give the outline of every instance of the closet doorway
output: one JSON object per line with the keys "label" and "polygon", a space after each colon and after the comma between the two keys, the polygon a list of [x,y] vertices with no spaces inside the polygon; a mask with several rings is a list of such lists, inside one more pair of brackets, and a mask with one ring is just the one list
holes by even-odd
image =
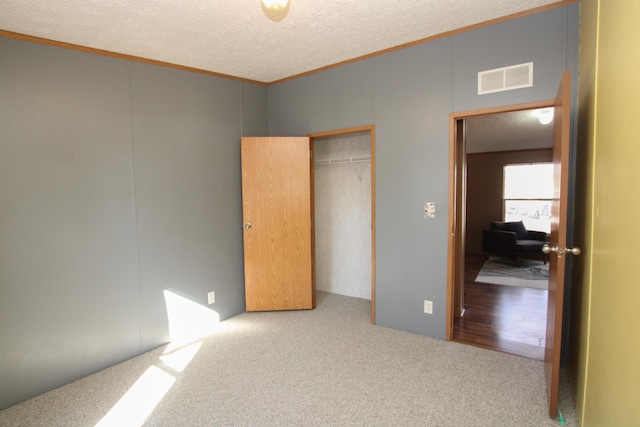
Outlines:
{"label": "closet doorway", "polygon": [[375,156],[375,135],[374,126],[365,126],[308,135],[311,139],[313,150],[313,187],[315,220],[314,228],[315,240],[315,281],[317,290],[371,300],[371,322],[375,323]]}

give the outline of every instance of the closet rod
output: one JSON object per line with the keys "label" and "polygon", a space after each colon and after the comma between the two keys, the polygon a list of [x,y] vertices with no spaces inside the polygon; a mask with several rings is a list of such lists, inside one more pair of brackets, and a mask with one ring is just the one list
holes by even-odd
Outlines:
{"label": "closet rod", "polygon": [[372,157],[368,157],[364,156],[366,157],[353,157],[337,159],[327,159],[319,160],[314,163],[317,165],[325,165],[343,163],[350,163],[370,161]]}

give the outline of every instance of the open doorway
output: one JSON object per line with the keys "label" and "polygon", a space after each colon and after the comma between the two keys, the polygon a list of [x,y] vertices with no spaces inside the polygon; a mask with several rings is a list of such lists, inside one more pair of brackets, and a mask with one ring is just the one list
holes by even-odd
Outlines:
{"label": "open doorway", "polygon": [[[506,165],[521,165],[545,163],[552,160],[553,124],[541,124],[539,118],[540,111],[551,106],[550,102],[545,102],[476,111],[452,115],[452,182],[455,189],[451,195],[452,247],[450,251],[450,280],[453,284],[448,331],[449,338],[459,342],[542,360],[544,356],[546,324],[547,281],[541,282],[545,264],[541,253],[524,261],[501,254],[488,253],[483,245],[483,234],[495,222],[509,221],[504,198],[504,171]],[[530,282],[502,277],[502,281],[484,275],[507,274],[516,277],[527,274],[525,270],[536,270],[537,276]],[[485,268],[513,263],[511,271],[486,272]]]}
{"label": "open doorway", "polygon": [[375,133],[373,125],[319,133],[310,135],[313,149],[314,199],[315,222],[314,226],[315,242],[315,276],[316,288],[322,291],[371,300],[371,323],[375,323],[375,138]]}

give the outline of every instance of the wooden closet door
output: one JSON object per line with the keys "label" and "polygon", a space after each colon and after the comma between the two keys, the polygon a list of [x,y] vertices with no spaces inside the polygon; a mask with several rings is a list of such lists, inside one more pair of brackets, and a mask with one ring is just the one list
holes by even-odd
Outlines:
{"label": "wooden closet door", "polygon": [[244,245],[246,311],[260,311],[310,309],[315,308],[315,286],[313,278],[312,191],[311,147],[309,137],[244,137],[241,142]]}

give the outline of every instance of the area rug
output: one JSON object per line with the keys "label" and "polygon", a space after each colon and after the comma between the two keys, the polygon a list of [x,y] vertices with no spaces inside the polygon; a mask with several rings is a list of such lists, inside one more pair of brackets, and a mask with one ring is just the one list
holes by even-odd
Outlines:
{"label": "area rug", "polygon": [[485,262],[475,281],[477,282],[484,283],[533,288],[540,289],[548,289],[548,278],[549,274],[548,267],[549,265],[537,260],[521,260],[521,266],[517,267],[514,260],[505,258],[491,258]]}

